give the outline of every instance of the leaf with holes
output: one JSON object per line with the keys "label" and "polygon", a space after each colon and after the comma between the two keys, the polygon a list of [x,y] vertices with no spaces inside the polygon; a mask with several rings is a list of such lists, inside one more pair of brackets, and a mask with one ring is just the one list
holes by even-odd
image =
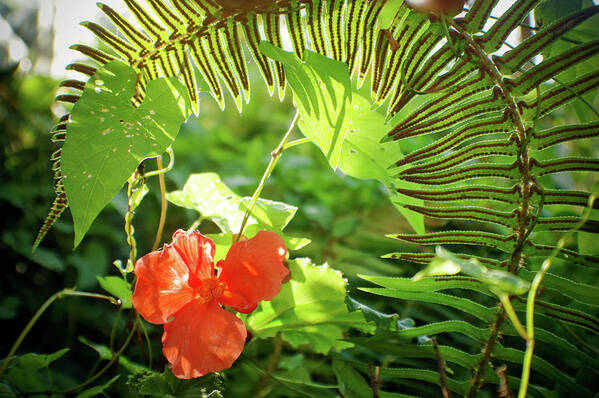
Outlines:
{"label": "leaf with holes", "polygon": [[78,245],[98,214],[114,196],[144,159],[162,154],[173,142],[181,125],[190,113],[190,101],[184,86],[174,78],[160,78],[148,83],[146,100],[136,109],[132,106],[130,100],[134,93],[137,76],[132,68],[118,61],[112,61],[99,70],[87,83],[82,96],[73,108],[66,141],[62,150],[62,171],[66,193],[74,220],[75,236],[75,246]]}

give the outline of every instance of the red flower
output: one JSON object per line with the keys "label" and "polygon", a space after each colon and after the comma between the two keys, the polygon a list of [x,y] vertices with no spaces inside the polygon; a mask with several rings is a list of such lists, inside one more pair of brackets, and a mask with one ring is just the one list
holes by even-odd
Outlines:
{"label": "red flower", "polygon": [[138,278],[132,298],[133,306],[149,323],[164,324],[163,353],[172,366],[173,374],[180,378],[188,379],[229,368],[238,357],[243,349],[247,333],[245,326],[238,317],[222,308],[220,304],[233,307],[237,311],[248,313],[255,309],[259,301],[272,299],[278,294],[282,282],[290,272],[282,263],[287,251],[282,240],[277,234],[260,230],[255,237],[233,244],[224,260],[216,264],[220,270],[219,276],[215,276],[214,261],[215,246],[213,241],[197,232],[178,230],[173,236],[173,244],[165,244],[162,250],[149,253],[138,260],[134,271]]}

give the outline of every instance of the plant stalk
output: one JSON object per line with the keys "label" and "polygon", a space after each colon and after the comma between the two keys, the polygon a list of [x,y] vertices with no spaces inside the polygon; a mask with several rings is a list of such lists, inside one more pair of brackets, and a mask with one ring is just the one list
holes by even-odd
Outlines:
{"label": "plant stalk", "polygon": [[238,234],[234,241],[237,242],[242,235],[250,216],[266,182],[272,173],[289,139],[299,120],[299,111],[297,111],[285,135],[277,147],[271,153],[271,159],[264,173],[260,182],[251,199],[245,214]]}
{"label": "plant stalk", "polygon": [[103,299],[108,301],[115,305],[120,305],[120,300],[114,298],[106,295],[78,291],[69,288],[65,288],[48,298],[38,309],[26,325],[12,346],[6,358],[2,362],[0,366],[0,376],[5,372],[11,360],[23,341],[37,321],[43,314],[51,304],[58,300],[68,296],[73,296],[94,298]]}

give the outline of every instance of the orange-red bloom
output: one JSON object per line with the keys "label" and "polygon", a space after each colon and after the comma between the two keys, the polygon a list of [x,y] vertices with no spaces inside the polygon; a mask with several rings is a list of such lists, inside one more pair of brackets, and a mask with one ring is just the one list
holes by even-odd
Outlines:
{"label": "orange-red bloom", "polygon": [[162,250],[149,253],[138,260],[135,266],[135,273],[138,277],[132,299],[134,307],[149,323],[164,324],[163,353],[172,366],[173,374],[180,378],[188,379],[229,368],[238,357],[243,349],[247,333],[245,326],[238,317],[222,308],[220,304],[233,307],[237,311],[248,313],[255,309],[259,301],[272,299],[279,291],[282,282],[290,271],[282,264],[287,252],[282,239],[277,234],[260,230],[255,237],[233,244],[225,259],[218,263],[219,275],[215,275],[214,260],[215,246],[213,241],[197,232],[178,230],[173,236],[173,244],[165,244]]}

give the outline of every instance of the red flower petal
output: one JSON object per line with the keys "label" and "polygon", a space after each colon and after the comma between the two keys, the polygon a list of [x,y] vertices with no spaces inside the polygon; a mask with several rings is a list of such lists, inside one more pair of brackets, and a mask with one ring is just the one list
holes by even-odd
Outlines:
{"label": "red flower petal", "polygon": [[181,257],[182,261],[188,266],[190,273],[190,284],[195,288],[200,280],[209,278],[214,276],[214,265],[215,243],[209,238],[204,236],[196,231],[191,231],[177,230],[173,236],[173,245]]}
{"label": "red flower petal", "polygon": [[194,293],[188,282],[189,276],[189,270],[172,245],[165,245],[163,250],[149,253],[138,260],[135,266],[135,273],[138,277],[132,297],[133,305],[146,321],[156,324],[164,323],[175,313],[193,299]]}
{"label": "red flower petal", "polygon": [[163,354],[172,365],[171,370],[176,377],[184,379],[199,377],[209,373],[229,368],[242,352],[247,334],[243,321],[227,311],[221,308],[215,300],[204,303],[198,300],[194,300],[178,312],[173,320],[164,325],[163,344]]}
{"label": "red flower petal", "polygon": [[283,241],[277,234],[267,231],[259,231],[253,238],[235,243],[230,249],[224,261],[219,279],[226,284],[226,288],[220,300],[221,304],[230,306],[241,312],[251,312],[260,300],[269,300],[278,294],[282,282],[290,272],[283,264],[287,251]]}
{"label": "red flower petal", "polygon": [[149,322],[157,324],[164,323],[180,309],[194,298],[194,288],[201,285],[200,279],[212,278],[213,268],[214,243],[209,239],[196,232],[187,232],[180,230],[173,235],[173,244],[166,244],[161,251],[152,252],[139,259],[135,266],[135,273],[138,277],[132,298],[132,302],[137,311]]}

